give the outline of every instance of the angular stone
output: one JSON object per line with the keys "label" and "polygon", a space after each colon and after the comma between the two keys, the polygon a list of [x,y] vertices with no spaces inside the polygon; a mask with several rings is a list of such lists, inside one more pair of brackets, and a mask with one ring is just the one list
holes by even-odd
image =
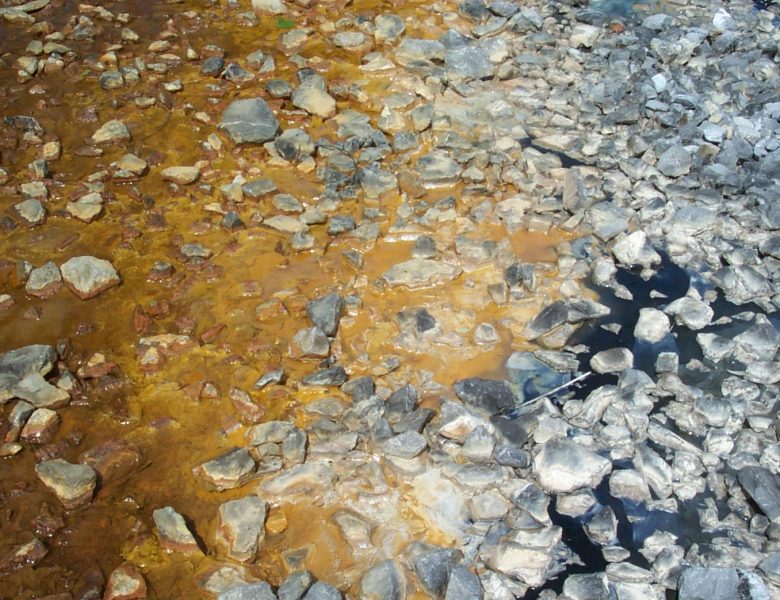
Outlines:
{"label": "angular stone", "polygon": [[462,170],[458,163],[443,151],[436,150],[421,157],[418,161],[416,167],[418,174],[423,185],[427,187],[431,187],[453,185],[459,180]]}
{"label": "angular stone", "polygon": [[374,20],[375,27],[374,32],[375,42],[380,43],[395,40],[405,32],[405,25],[402,19],[398,15],[390,14],[382,14],[376,16]]}
{"label": "angular stone", "polygon": [[318,581],[311,586],[306,594],[303,598],[303,600],[342,600],[343,598],[342,594],[334,587],[322,581]]}
{"label": "angular stone", "polygon": [[263,99],[259,98],[235,100],[224,112],[219,127],[227,132],[235,144],[257,143],[263,143],[274,138],[279,128],[279,123],[274,114]]}
{"label": "angular stone", "polygon": [[216,542],[226,549],[229,558],[243,562],[254,560],[258,550],[265,538],[265,521],[267,509],[266,503],[260,498],[253,495],[240,499],[227,502],[219,506],[216,531]]}
{"label": "angular stone", "polygon": [[770,595],[764,584],[757,577],[749,581],[750,573],[741,572],[734,568],[690,567],[684,569],[679,579],[678,588],[678,600],[731,600],[739,598],[745,598],[751,600],[768,600]]}
{"label": "angular stone", "polygon": [[201,553],[200,548],[182,516],[171,507],[170,506],[154,510],[153,517],[161,545],[165,550],[187,553]]}
{"label": "angular stone", "polygon": [[260,487],[266,493],[278,496],[284,496],[294,493],[311,493],[321,491],[330,487],[336,479],[336,473],[328,465],[313,463],[305,463],[294,467],[266,481]]}
{"label": "angular stone", "polygon": [[111,120],[99,128],[92,136],[91,141],[96,144],[107,143],[112,143],[131,140],[131,134],[125,123],[119,120]]}
{"label": "angular stone", "polygon": [[87,465],[69,463],[61,459],[55,459],[39,463],[35,468],[36,473],[41,480],[58,498],[65,508],[69,510],[81,507],[91,502],[98,476],[93,468]]}
{"label": "angular stone", "polygon": [[49,261],[42,266],[32,270],[26,283],[25,290],[28,294],[41,298],[48,298],[56,294],[62,286],[62,276],[59,269],[55,263]]}
{"label": "angular stone", "polygon": [[22,379],[14,389],[14,395],[19,398],[27,401],[37,408],[56,408],[64,406],[68,404],[70,400],[70,396],[68,392],[50,384],[38,372],[28,375]]}
{"label": "angular stone", "polygon": [[116,439],[104,442],[85,451],[79,457],[79,461],[89,465],[98,473],[101,485],[105,485],[114,481],[122,480],[141,467],[142,455],[138,447],[131,443],[121,439]]}
{"label": "angular stone", "polygon": [[343,537],[350,545],[354,551],[359,551],[368,549],[373,547],[371,537],[376,525],[366,518],[352,510],[339,510],[333,514],[332,519],[339,528]]}
{"label": "angular stone", "polygon": [[126,563],[116,568],[110,575],[103,600],[145,600],[147,597],[147,587],[146,582],[143,576],[133,564]]}
{"label": "angular stone", "polygon": [[419,553],[413,558],[412,563],[415,573],[423,588],[430,595],[439,599],[444,595],[451,572],[457,562],[459,550],[432,547]]}
{"label": "angular stone", "polygon": [[282,15],[287,13],[287,9],[283,0],[252,0],[252,8],[256,14]]}
{"label": "angular stone", "polygon": [[201,169],[196,166],[173,166],[162,170],[161,175],[164,180],[183,185],[191,184],[196,182],[200,176]]}
{"label": "angular stone", "polygon": [[654,308],[641,308],[639,312],[639,317],[634,329],[634,334],[638,339],[648,342],[652,344],[657,343],[664,339],[671,329],[671,325],[668,318],[664,312]]}
{"label": "angular stone", "polygon": [[503,380],[496,380],[480,378],[470,378],[457,381],[454,386],[457,396],[465,403],[491,416],[508,411],[515,408],[517,399],[509,383]]}
{"label": "angular stone", "polygon": [[310,75],[293,91],[292,98],[292,104],[296,107],[305,110],[311,114],[326,118],[333,116],[336,111],[336,100],[327,93],[327,85],[325,79],[318,75]]}
{"label": "angular stone", "polygon": [[90,223],[102,213],[103,209],[103,198],[100,193],[94,192],[81,197],[75,201],[67,203],[66,210],[74,217],[86,223]]}
{"label": "angular stone", "polygon": [[90,256],[78,256],[70,259],[62,265],[61,270],[63,279],[70,289],[82,300],[90,299],[121,283],[121,279],[115,268],[109,261]]}
{"label": "angular stone", "polygon": [[330,352],[330,343],[327,336],[317,327],[312,327],[298,331],[293,337],[291,353],[294,357],[307,358],[323,358],[328,356]]}
{"label": "angular stone", "polygon": [[643,231],[636,231],[619,239],[613,246],[612,251],[616,258],[624,265],[629,266],[640,265],[644,267],[648,267],[661,262],[661,257],[655,250]]}
{"label": "angular stone", "polygon": [[304,377],[301,381],[302,384],[308,386],[340,386],[347,381],[347,374],[343,367],[339,366],[335,366],[318,370],[311,374]]}
{"label": "angular stone", "polygon": [[50,441],[58,429],[61,420],[59,416],[55,411],[45,408],[38,408],[30,416],[21,431],[20,438],[24,441],[42,444]]}
{"label": "angular stone", "polygon": [[745,491],[772,522],[780,522],[780,477],[763,467],[753,466],[748,466],[741,469],[738,474],[739,483]]}
{"label": "angular stone", "polygon": [[560,301],[556,301],[542,309],[538,315],[526,326],[523,332],[523,337],[530,341],[535,339],[549,332],[567,322],[569,315],[569,310],[564,302]]}
{"label": "angular stone", "polygon": [[704,302],[696,298],[685,296],[670,303],[664,310],[666,314],[674,316],[677,323],[685,326],[694,331],[702,329],[710,324],[714,313],[713,309]]}
{"label": "angular stone", "polygon": [[312,323],[328,336],[335,336],[340,319],[344,309],[344,302],[340,296],[335,293],[331,293],[309,302],[306,307],[307,315]]}
{"label": "angular stone", "polygon": [[4,576],[25,567],[34,567],[38,563],[47,555],[48,551],[44,543],[39,538],[35,537],[30,541],[13,546],[4,554],[0,558],[0,576]]}
{"label": "angular stone", "polygon": [[668,177],[679,177],[686,174],[690,171],[692,160],[691,156],[688,152],[682,145],[677,144],[671,146],[661,154],[655,167],[663,174]]}
{"label": "angular stone", "polygon": [[632,368],[634,359],[633,354],[626,348],[613,348],[596,353],[590,360],[590,367],[597,373],[618,373],[626,369]]}
{"label": "angular stone", "polygon": [[398,568],[392,560],[386,560],[376,565],[367,571],[363,576],[360,583],[360,591],[358,596],[360,600],[402,600],[406,598],[406,587],[405,582]]}
{"label": "angular stone", "polygon": [[217,600],[277,600],[277,596],[273,592],[271,586],[265,582],[257,582],[255,583],[241,583],[233,585],[224,590],[217,596]]}
{"label": "angular stone", "polygon": [[388,440],[384,446],[384,450],[388,455],[395,456],[406,459],[411,459],[421,454],[427,447],[427,442],[422,435],[414,431],[409,431],[400,434]]}
{"label": "angular stone", "polygon": [[427,259],[419,259],[415,258],[395,265],[385,272],[382,276],[390,287],[402,286],[412,289],[416,289],[443,285],[455,279],[461,272],[461,267],[439,261]]}
{"label": "angular stone", "polygon": [[483,600],[482,588],[479,580],[476,575],[464,566],[460,565],[453,568],[449,580],[444,600]]}
{"label": "angular stone", "polygon": [[611,462],[592,451],[568,439],[554,439],[544,444],[533,460],[533,471],[541,486],[544,490],[555,493],[568,493],[584,487],[596,487],[599,483],[611,470],[612,466]]}
{"label": "angular stone", "polygon": [[14,209],[21,218],[30,226],[41,225],[46,219],[46,211],[40,200],[32,198],[30,198],[14,205]]}
{"label": "angular stone", "polygon": [[236,448],[216,458],[206,462],[195,468],[194,472],[212,485],[219,491],[239,487],[253,477],[256,465],[246,448]]}

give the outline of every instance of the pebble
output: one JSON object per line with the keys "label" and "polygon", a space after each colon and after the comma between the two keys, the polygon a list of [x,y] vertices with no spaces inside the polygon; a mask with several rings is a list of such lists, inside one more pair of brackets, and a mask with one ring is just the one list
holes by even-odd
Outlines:
{"label": "pebble", "polygon": [[43,483],[47,487],[54,493],[67,510],[73,510],[87,505],[92,501],[97,479],[97,474],[90,466],[82,464],[73,464],[61,459],[55,459],[39,463],[35,468],[36,474]]}

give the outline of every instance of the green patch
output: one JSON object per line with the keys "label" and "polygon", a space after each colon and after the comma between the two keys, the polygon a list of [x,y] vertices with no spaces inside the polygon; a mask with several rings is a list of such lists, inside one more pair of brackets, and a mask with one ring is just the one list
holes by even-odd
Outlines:
{"label": "green patch", "polygon": [[293,20],[282,17],[278,17],[277,20],[277,27],[281,29],[290,29],[294,27],[295,23]]}

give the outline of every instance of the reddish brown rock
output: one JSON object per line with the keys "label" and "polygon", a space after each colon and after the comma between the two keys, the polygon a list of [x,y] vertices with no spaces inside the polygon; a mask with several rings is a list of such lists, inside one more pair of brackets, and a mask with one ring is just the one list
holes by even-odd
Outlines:
{"label": "reddish brown rock", "polygon": [[121,439],[116,439],[105,442],[86,451],[80,455],[79,461],[92,467],[98,473],[101,483],[105,484],[125,478],[141,467],[142,455],[138,447],[131,443]]}
{"label": "reddish brown rock", "polygon": [[237,412],[242,423],[252,425],[261,422],[266,413],[264,408],[254,403],[248,393],[238,388],[233,388],[230,393],[230,400]]}
{"label": "reddish brown rock", "polygon": [[38,515],[33,519],[32,523],[33,529],[39,537],[49,538],[66,526],[61,516],[54,514],[48,504],[44,502]]}
{"label": "reddish brown rock", "polygon": [[37,536],[30,541],[13,547],[4,555],[0,559],[0,576],[6,575],[12,572],[28,566],[34,566],[44,558],[48,552],[45,545]]}
{"label": "reddish brown rock", "polygon": [[103,600],[143,600],[147,598],[147,588],[145,580],[143,576],[133,564],[125,563],[117,568],[111,573]]}
{"label": "reddish brown rock", "polygon": [[59,427],[60,421],[60,417],[55,411],[44,408],[34,410],[21,432],[20,439],[23,441],[44,444],[51,440]]}
{"label": "reddish brown rock", "polygon": [[83,573],[79,578],[73,596],[75,600],[101,600],[105,583],[105,578],[99,568],[90,568]]}

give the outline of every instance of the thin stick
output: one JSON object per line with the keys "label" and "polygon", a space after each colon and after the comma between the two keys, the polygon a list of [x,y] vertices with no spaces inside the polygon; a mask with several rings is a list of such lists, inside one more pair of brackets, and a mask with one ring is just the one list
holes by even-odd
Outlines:
{"label": "thin stick", "polygon": [[523,403],[524,404],[528,404],[544,398],[554,394],[576,383],[585,379],[592,374],[592,370],[585,373],[571,380],[570,381],[534,398]]}

